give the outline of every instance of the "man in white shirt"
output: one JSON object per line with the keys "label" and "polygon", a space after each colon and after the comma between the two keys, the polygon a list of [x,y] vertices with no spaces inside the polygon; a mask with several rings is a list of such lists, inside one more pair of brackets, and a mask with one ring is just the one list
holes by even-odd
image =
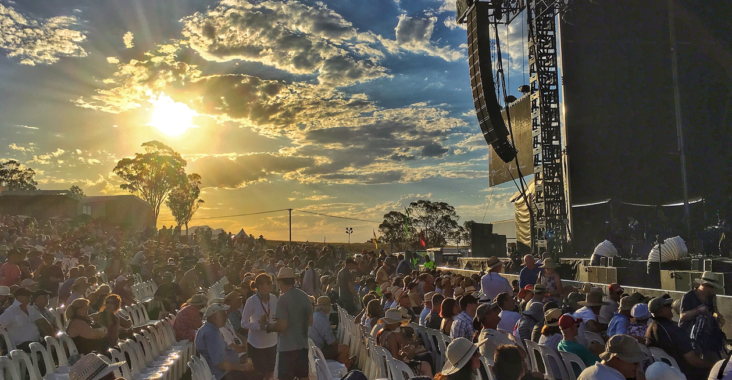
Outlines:
{"label": "man in white shirt", "polygon": [[607,305],[603,306],[602,307],[598,316],[599,323],[604,324],[609,324],[619,307],[619,302],[625,290],[617,283],[612,283],[608,287]]}
{"label": "man in white shirt", "polygon": [[607,305],[607,303],[602,301],[603,297],[602,293],[593,291],[586,296],[587,300],[578,302],[578,305],[583,306],[572,315],[576,319],[581,318],[582,320],[578,332],[577,341],[589,349],[589,345],[583,332],[588,331],[599,333],[603,330],[598,320],[597,316],[602,306]]}
{"label": "man in white shirt", "polygon": [[310,260],[307,265],[305,272],[303,275],[302,286],[302,290],[311,296],[316,296],[319,294],[318,289],[319,291],[318,279],[315,270],[315,262],[312,260]]}
{"label": "man in white shirt", "polygon": [[511,334],[517,321],[521,318],[521,314],[515,311],[515,301],[512,296],[505,292],[498,295],[495,300],[501,309],[499,316],[500,320],[497,325],[497,329],[505,332]]}
{"label": "man in white shirt", "polygon": [[43,317],[35,308],[29,306],[31,293],[28,289],[22,288],[18,288],[15,293],[17,303],[11,306],[0,315],[0,324],[8,333],[11,339],[15,344],[17,348],[30,353],[29,343],[41,341],[39,325],[46,331],[52,330],[49,323]]}
{"label": "man in white shirt", "polygon": [[478,341],[485,341],[487,342],[479,347],[481,354],[492,359],[496,348],[501,345],[515,345],[515,342],[510,339],[507,334],[496,330],[501,320],[500,314],[501,310],[497,302],[481,304],[476,311],[475,321],[480,323],[482,327]]}
{"label": "man in white shirt", "polygon": [[491,256],[488,260],[486,264],[488,271],[481,279],[481,292],[488,298],[492,300],[499,294],[505,292],[512,296],[513,296],[513,289],[509,281],[498,273],[501,272],[503,263],[495,256]]}
{"label": "man in white shirt", "polygon": [[610,338],[607,343],[605,352],[599,356],[603,361],[587,368],[579,375],[578,380],[624,380],[628,378],[636,378],[640,375],[644,379],[642,366],[639,365],[645,359],[645,355],[642,351],[638,343],[633,337],[623,334],[619,334]]}
{"label": "man in white shirt", "polygon": [[419,319],[419,325],[424,327],[426,318],[430,313],[432,308],[432,296],[436,293],[433,291],[425,294],[423,303],[424,305],[423,309],[420,314]]}

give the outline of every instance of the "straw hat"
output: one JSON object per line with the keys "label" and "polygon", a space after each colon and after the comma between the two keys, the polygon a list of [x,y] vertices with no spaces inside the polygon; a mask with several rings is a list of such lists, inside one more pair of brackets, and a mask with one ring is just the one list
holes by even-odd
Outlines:
{"label": "straw hat", "polygon": [[28,288],[32,287],[37,284],[37,282],[30,278],[26,278],[20,283],[20,287],[23,288]]}
{"label": "straw hat", "polygon": [[330,297],[324,296],[318,297],[316,305],[319,306],[324,306],[330,307],[332,303]]}
{"label": "straw hat", "polygon": [[187,304],[195,306],[199,306],[203,307],[207,305],[208,301],[206,297],[202,294],[195,294],[186,302]]}
{"label": "straw hat", "polygon": [[533,289],[533,292],[536,294],[543,294],[547,292],[547,289],[545,285],[541,284],[536,284]]}
{"label": "straw hat", "polygon": [[68,375],[70,380],[98,380],[108,375],[116,369],[125,364],[125,362],[120,362],[112,363],[109,359],[102,355],[92,354],[87,354],[80,358],[69,370]]}
{"label": "straw hat", "polygon": [[593,288],[591,283],[585,283],[579,291],[579,293],[584,294],[588,294],[592,292]]}
{"label": "straw hat", "polygon": [[444,375],[451,375],[457,372],[461,369],[468,363],[475,353],[479,346],[483,345],[487,340],[487,339],[480,341],[475,345],[467,339],[461,337],[453,340],[447,348],[446,352],[447,360],[441,372]]}
{"label": "straw hat", "polygon": [[633,298],[629,297],[624,297],[620,300],[619,307],[618,311],[625,311],[632,310],[634,306],[635,306],[637,302]]}
{"label": "straw hat", "polygon": [[217,312],[222,311],[226,311],[230,308],[228,307],[230,306],[218,303],[215,303],[207,307],[206,311],[204,313],[204,319],[206,319],[213,315]]}
{"label": "straw hat", "polygon": [[395,290],[394,289],[393,296],[394,294],[394,299],[398,302],[402,297],[407,296],[406,290],[405,292],[403,288],[399,288]]}
{"label": "straw hat", "polygon": [[559,319],[562,315],[562,314],[561,310],[557,308],[553,308],[546,311],[545,316],[546,326],[552,327],[556,327],[559,326]]}
{"label": "straw hat", "polygon": [[553,269],[559,267],[559,264],[557,263],[552,259],[545,259],[542,264],[542,265],[539,266],[539,268],[548,268]]}
{"label": "straw hat", "polygon": [[297,278],[293,269],[289,267],[284,267],[282,268],[281,268],[277,276],[277,280],[284,279],[288,279],[293,278],[291,279]]}
{"label": "straw hat", "polygon": [[465,289],[461,288],[462,287],[458,287],[454,289],[454,294],[453,292],[454,297],[457,297],[465,293]]}
{"label": "straw hat", "polygon": [[82,284],[87,285],[88,285],[88,282],[87,277],[79,277],[74,281],[73,286],[77,286]]}
{"label": "straw hat", "polygon": [[473,285],[472,285],[465,287],[464,292],[465,294],[469,294],[476,293],[477,291]]}
{"label": "straw hat", "polygon": [[713,272],[705,271],[700,278],[696,279],[695,278],[695,283],[703,285],[709,285],[716,289],[718,289],[722,288],[722,286],[717,279],[714,278]]}
{"label": "straw hat", "polygon": [[9,287],[5,286],[0,286],[0,296],[8,296],[11,294],[10,289]]}
{"label": "straw hat", "polygon": [[601,306],[608,305],[609,303],[603,301],[603,294],[600,292],[591,292],[587,294],[586,301],[581,301],[577,303],[578,305],[582,306],[586,306],[590,307],[595,306]]}
{"label": "straw hat", "polygon": [[499,260],[496,256],[492,256],[487,260],[486,265],[486,267],[490,270],[496,267],[503,265],[503,262]]}
{"label": "straw hat", "polygon": [[611,337],[606,344],[605,352],[598,356],[605,361],[610,361],[612,358],[617,357],[622,361],[628,363],[638,363],[646,359],[646,355],[644,354],[635,338],[625,334],[618,334]]}
{"label": "straw hat", "polygon": [[381,320],[385,322],[383,323],[390,324],[400,323],[404,322],[409,321],[409,318],[404,318],[400,310],[393,308],[386,311],[385,315]]}

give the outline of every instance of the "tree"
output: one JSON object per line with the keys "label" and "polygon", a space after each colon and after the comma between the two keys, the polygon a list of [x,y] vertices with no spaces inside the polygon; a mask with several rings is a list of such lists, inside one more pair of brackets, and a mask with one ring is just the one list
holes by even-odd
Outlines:
{"label": "tree", "polygon": [[468,221],[465,221],[463,225],[459,229],[460,233],[460,237],[462,244],[466,246],[471,244],[472,237],[471,233],[472,229],[473,226],[476,222],[472,220]]}
{"label": "tree", "polygon": [[415,239],[416,232],[413,227],[409,227],[409,238],[407,235],[404,224],[405,220],[405,216],[403,213],[396,211],[391,211],[383,216],[384,220],[378,227],[379,232],[382,236],[381,241],[392,244],[401,249],[409,246],[411,241]]}
{"label": "tree", "polygon": [[27,191],[36,190],[36,186],[38,183],[34,180],[35,172],[33,169],[25,167],[17,161],[13,160],[9,160],[5,161],[0,161],[0,185],[11,191]]}
{"label": "tree", "polygon": [[451,238],[454,232],[458,227],[458,223],[459,217],[456,213],[454,207],[444,202],[433,202],[426,200],[420,200],[415,202],[410,203],[409,210],[411,217],[411,224],[424,233],[425,240],[428,247],[438,247],[446,244],[448,238]]}
{"label": "tree", "polygon": [[85,193],[83,191],[80,187],[76,185],[72,185],[69,190],[71,196],[79,200],[81,200],[84,196],[85,198]]}
{"label": "tree", "polygon": [[186,237],[188,234],[188,224],[204,200],[199,199],[201,183],[201,176],[195,173],[187,175],[187,181],[172,190],[168,197],[166,204],[170,209],[178,225],[179,226],[184,225],[186,229]]}
{"label": "tree", "polygon": [[171,191],[187,181],[184,169],[187,164],[180,154],[167,145],[157,141],[149,141],[140,145],[145,149],[145,153],[136,153],[134,158],[125,158],[119,161],[112,171],[127,183],[120,184],[120,188],[138,196],[153,206],[153,219],[154,225],[156,225],[161,206],[167,198]]}

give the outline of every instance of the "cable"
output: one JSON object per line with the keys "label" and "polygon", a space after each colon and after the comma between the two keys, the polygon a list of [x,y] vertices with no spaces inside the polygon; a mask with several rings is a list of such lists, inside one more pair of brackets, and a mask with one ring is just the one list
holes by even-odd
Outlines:
{"label": "cable", "polygon": [[[271,213],[284,211],[288,211],[288,209],[278,209],[280,210],[275,210],[259,212],[242,214],[229,215],[221,216],[203,217],[199,218],[195,218],[196,220],[215,219],[233,217],[245,216]],[[163,222],[168,221],[176,221],[174,220],[159,220]]]}
{"label": "cable", "polygon": [[310,214],[327,217],[343,219],[350,220],[366,222],[373,223],[381,223],[384,221],[377,221],[345,217],[332,215],[313,212],[302,210],[293,209],[293,211],[296,211],[304,213]]}
{"label": "cable", "polygon": [[[490,204],[490,202],[487,202],[486,205],[486,209],[485,209],[483,218],[481,222],[482,223],[483,223],[487,214],[487,211]],[[491,193],[488,198],[491,199],[495,189],[495,186],[491,188]]]}

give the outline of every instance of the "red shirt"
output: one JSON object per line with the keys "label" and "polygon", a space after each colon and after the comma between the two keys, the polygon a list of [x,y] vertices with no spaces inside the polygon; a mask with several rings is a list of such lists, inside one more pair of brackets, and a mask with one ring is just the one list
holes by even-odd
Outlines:
{"label": "red shirt", "polygon": [[4,278],[0,283],[0,285],[7,286],[9,287],[16,284],[16,283],[21,277],[21,272],[19,267],[15,264],[7,262],[0,266],[0,277]]}
{"label": "red shirt", "polygon": [[203,323],[201,318],[200,311],[195,306],[190,305],[186,306],[177,313],[173,326],[177,341],[185,340],[194,341],[197,329],[201,327]]}

